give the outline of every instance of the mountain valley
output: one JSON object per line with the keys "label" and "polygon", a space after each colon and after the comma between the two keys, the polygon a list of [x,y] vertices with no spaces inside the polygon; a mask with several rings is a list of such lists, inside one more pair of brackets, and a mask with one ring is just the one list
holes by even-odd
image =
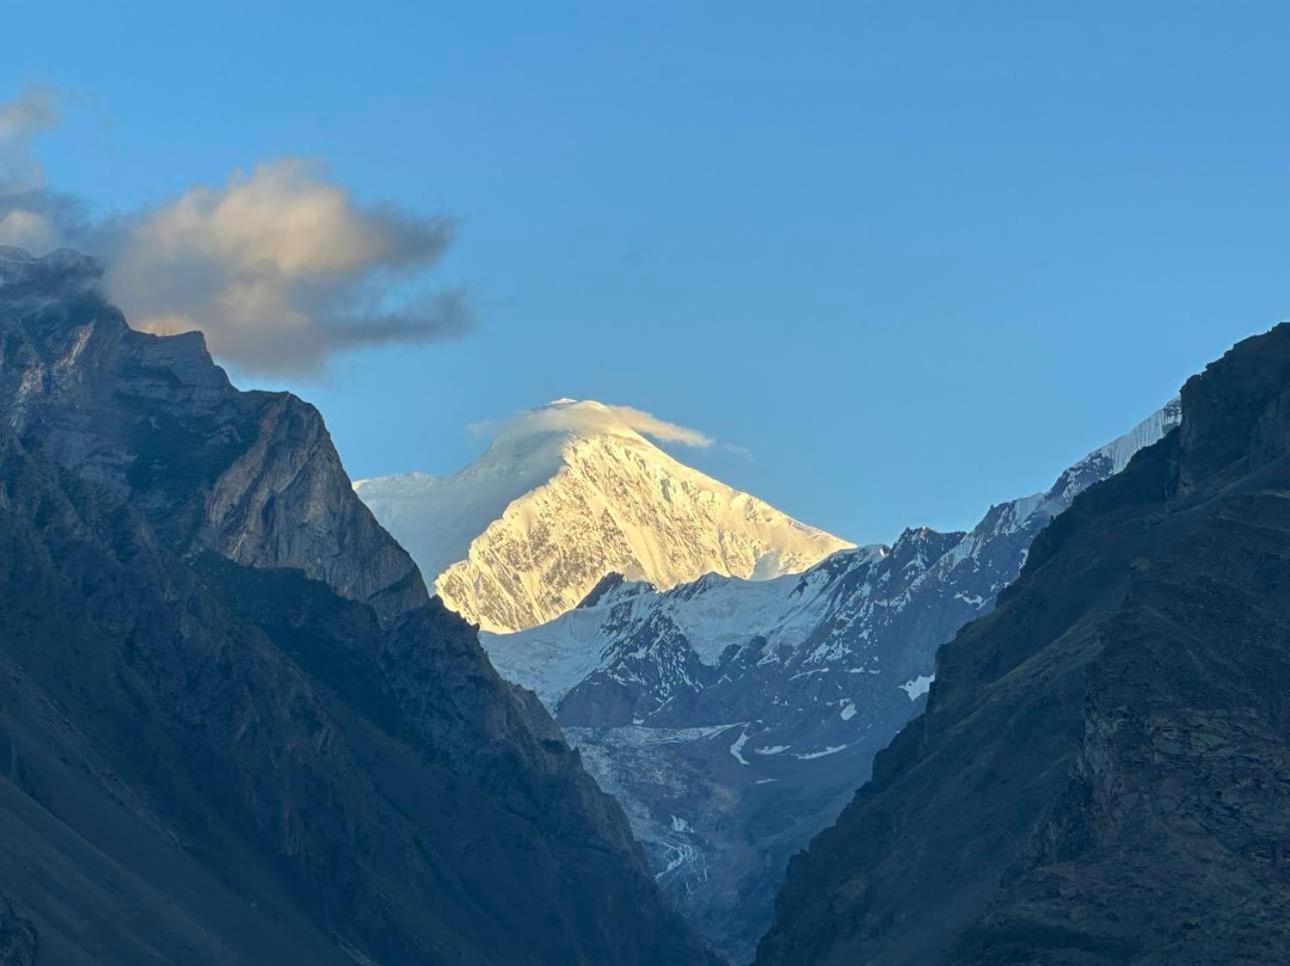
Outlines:
{"label": "mountain valley", "polygon": [[694,923],[735,963],[751,960],[756,939],[771,921],[772,903],[789,857],[830,824],[867,776],[874,756],[921,710],[932,678],[935,652],[962,626],[989,612],[998,593],[1015,579],[1036,536],[1086,488],[1120,471],[1137,450],[1158,440],[1179,424],[1176,399],[1120,438],[1088,455],[1061,474],[1048,491],[992,507],[970,532],[940,533],[927,528],[907,529],[893,545],[842,550],[799,574],[752,582],[713,574],[663,592],[616,576],[608,577],[575,609],[547,624],[514,634],[481,634],[481,642],[503,676],[537,692],[600,783],[622,801],[662,883]]}

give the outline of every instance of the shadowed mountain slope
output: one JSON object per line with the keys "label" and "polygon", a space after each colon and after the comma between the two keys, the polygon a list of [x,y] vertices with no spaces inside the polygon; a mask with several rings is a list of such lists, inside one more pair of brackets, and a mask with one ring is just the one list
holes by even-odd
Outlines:
{"label": "shadowed mountain slope", "polygon": [[658,892],[618,805],[598,790],[538,703],[494,674],[469,626],[430,599],[413,564],[355,497],[317,412],[291,395],[236,392],[193,335],[161,338],[135,332],[97,295],[95,264],[68,252],[37,259],[11,249],[0,253],[0,952],[5,962],[62,964],[221,963],[705,963],[711,961]]}
{"label": "shadowed mountain slope", "polygon": [[970,625],[939,653],[926,709],[876,759],[873,777],[830,829],[791,862],[775,925],[759,947],[759,964],[1266,963],[1290,961],[1290,663],[1290,326],[1242,342],[1184,386],[1182,427],[1136,456],[1123,473],[1086,491],[1036,539],[1019,581],[1001,595],[994,613]]}

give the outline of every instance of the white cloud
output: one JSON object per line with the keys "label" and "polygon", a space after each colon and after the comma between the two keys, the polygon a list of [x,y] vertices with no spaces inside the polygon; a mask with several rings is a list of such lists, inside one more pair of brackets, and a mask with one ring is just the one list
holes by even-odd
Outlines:
{"label": "white cloud", "polygon": [[252,371],[307,373],[317,370],[333,352],[363,345],[442,339],[463,333],[472,321],[462,290],[427,290],[424,279],[453,240],[454,222],[446,217],[420,217],[388,203],[361,205],[317,165],[294,157],[263,163],[247,174],[236,172],[221,186],[196,186],[152,208],[92,223],[78,199],[45,188],[41,169],[30,158],[31,137],[57,123],[57,93],[48,89],[32,89],[0,105],[0,242],[41,252],[66,245],[102,258],[107,295],[121,306],[134,327],[163,334],[200,329],[214,355]]}
{"label": "white cloud", "polygon": [[664,441],[680,443],[689,446],[705,448],[713,444],[713,439],[702,432],[660,419],[645,411],[626,406],[607,406],[612,415],[623,424],[639,433]]}
{"label": "white cloud", "polygon": [[713,445],[714,439],[700,431],[661,419],[645,411],[627,406],[613,405],[587,400],[560,399],[540,408],[523,412],[502,423],[473,423],[467,428],[474,432],[483,432],[492,429],[497,438],[517,438],[551,432],[573,431],[587,433],[638,433],[662,441],[703,448]]}
{"label": "white cloud", "polygon": [[314,369],[333,350],[365,344],[438,339],[459,334],[469,326],[469,313],[459,290],[420,295],[391,305],[384,293],[418,277],[434,265],[452,240],[453,223],[447,218],[420,218],[387,205],[361,206],[313,166],[296,158],[261,165],[248,175],[235,174],[222,188],[196,187],[154,209],[123,219],[110,230],[105,283],[109,295],[120,303],[136,327],[159,333],[201,329],[213,353],[253,370],[306,371]]}
{"label": "white cloud", "polygon": [[58,247],[62,239],[61,233],[48,215],[33,208],[17,205],[0,209],[0,244],[10,245],[33,251],[46,251]]}

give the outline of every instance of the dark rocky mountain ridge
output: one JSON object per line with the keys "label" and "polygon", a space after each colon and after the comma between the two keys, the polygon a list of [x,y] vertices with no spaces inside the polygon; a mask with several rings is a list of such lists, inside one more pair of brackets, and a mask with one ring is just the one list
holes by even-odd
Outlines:
{"label": "dark rocky mountain ridge", "polygon": [[369,602],[386,618],[425,602],[429,596],[410,558],[350,493],[347,478],[317,410],[289,393],[238,392],[208,356],[200,333],[161,337],[130,330],[120,312],[103,302],[96,288],[99,267],[92,260],[65,250],[35,261],[16,249],[0,250],[0,282],[4,287],[3,367],[0,382],[5,421],[20,438],[36,441],[48,458],[144,512],[159,534],[187,549],[203,545],[235,561],[259,567],[296,567],[348,597]]}
{"label": "dark rocky mountain ridge", "polygon": [[1282,963],[1290,957],[1290,651],[1290,325],[1240,343],[1182,389],[1182,427],[1139,454],[1122,474],[1087,490],[1037,537],[1019,580],[1000,595],[995,612],[970,625],[940,651],[926,709],[876,759],[873,775],[834,825],[792,860],[773,928],[760,944],[759,964]]}
{"label": "dark rocky mountain ridge", "polygon": [[536,700],[495,675],[469,626],[428,598],[417,569],[354,496],[317,411],[287,394],[239,393],[210,360],[198,336],[157,337],[134,332],[97,293],[94,262],[68,252],[40,258],[0,251],[0,932],[0,962],[21,964],[260,963],[714,963],[660,896],[619,806],[596,787]]}

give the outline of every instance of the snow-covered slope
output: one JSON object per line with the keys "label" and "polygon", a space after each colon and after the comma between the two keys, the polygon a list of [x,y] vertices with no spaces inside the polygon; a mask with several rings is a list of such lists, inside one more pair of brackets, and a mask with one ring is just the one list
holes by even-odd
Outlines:
{"label": "snow-covered slope", "polygon": [[688,467],[653,444],[613,407],[590,401],[559,400],[513,420],[474,464],[448,477],[416,473],[358,481],[354,489],[381,522],[412,555],[448,606],[486,630],[503,633],[542,624],[575,607],[607,574],[616,573],[665,589],[710,573],[759,580],[800,572],[833,552],[852,546],[846,541],[796,521],[767,504]]}
{"label": "snow-covered slope", "polygon": [[966,623],[990,611],[999,592],[1018,577],[1033,538],[1085,488],[1122,470],[1135,451],[1162,438],[1181,418],[1176,400],[1117,440],[1073,464],[1048,491],[995,505],[970,532],[942,533],[926,528],[907,529],[892,546],[843,550],[798,574],[757,583],[712,575],[659,592],[641,583],[610,576],[577,608],[548,624],[510,635],[481,634],[481,641],[504,676],[534,690],[553,711],[602,785],[621,798],[663,881],[697,925],[735,962],[749,958],[757,937],[770,920],[771,903],[788,857],[831,821],[868,774],[873,757],[920,708],[934,675],[934,653]]}
{"label": "snow-covered slope", "polygon": [[788,574],[760,582],[711,574],[660,593],[646,581],[629,581],[615,573],[605,578],[581,605],[548,623],[513,634],[483,634],[483,640],[494,664],[504,676],[535,691],[544,704],[554,709],[566,695],[596,670],[613,666],[624,638],[634,637],[642,626],[660,633],[665,629],[682,637],[700,667],[718,667],[729,647],[740,647],[756,635],[765,635],[767,648],[795,647],[814,630],[829,602],[821,597],[831,586],[825,575],[843,566],[865,565],[890,553],[890,547],[875,546],[840,552],[830,566],[818,565],[803,575]]}

